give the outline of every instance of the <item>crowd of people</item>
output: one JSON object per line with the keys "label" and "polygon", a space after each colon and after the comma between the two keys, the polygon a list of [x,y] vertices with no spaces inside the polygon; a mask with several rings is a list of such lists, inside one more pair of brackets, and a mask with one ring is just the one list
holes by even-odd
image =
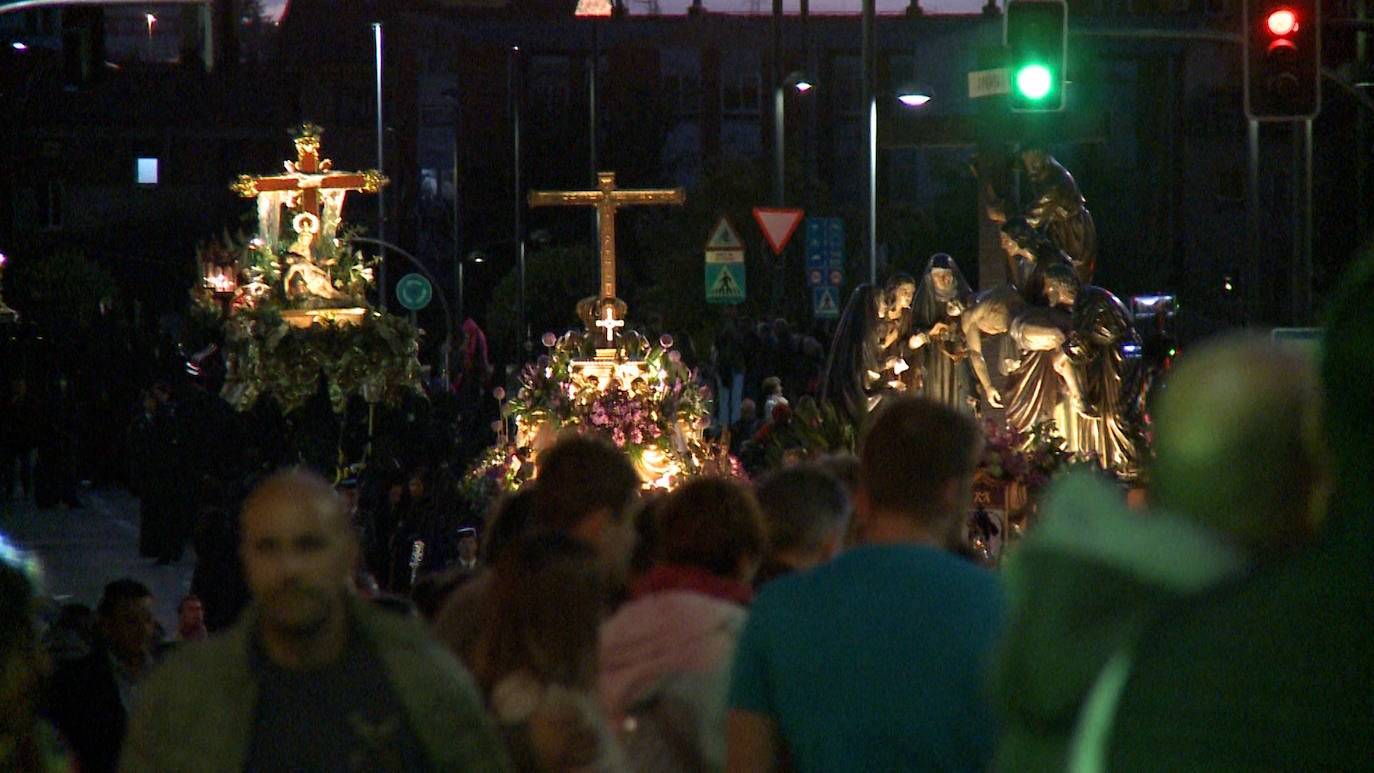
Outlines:
{"label": "crowd of people", "polygon": [[[771,471],[755,480],[697,477],[669,492],[647,492],[623,450],[593,435],[564,435],[540,455],[536,477],[455,535],[455,561],[431,572],[412,550],[388,557],[389,576],[376,578],[357,488],[297,465],[264,472],[225,523],[223,549],[236,554],[244,601],[231,617],[216,613],[211,598],[186,599],[175,637],[159,634],[146,586],[116,578],[89,617],[74,611],[40,629],[39,600],[28,556],[0,541],[0,768],[20,770],[1028,770],[1369,769],[1374,766],[1374,578],[1370,577],[1371,448],[1368,385],[1374,378],[1374,257],[1358,261],[1330,306],[1320,360],[1250,336],[1219,338],[1185,355],[1159,395],[1146,504],[1129,504],[1122,490],[1093,473],[1070,474],[1051,487],[1037,523],[997,570],[968,558],[962,542],[983,435],[968,413],[918,396],[887,398],[867,425],[857,457],[815,459]],[[398,523],[414,520],[431,489],[423,473],[386,489]]]}

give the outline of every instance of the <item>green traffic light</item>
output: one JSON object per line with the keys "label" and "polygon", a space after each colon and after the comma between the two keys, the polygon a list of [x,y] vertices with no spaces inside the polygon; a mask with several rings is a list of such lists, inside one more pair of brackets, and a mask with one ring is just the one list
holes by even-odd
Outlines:
{"label": "green traffic light", "polygon": [[1052,89],[1053,81],[1050,69],[1043,65],[1037,64],[1032,64],[1019,68],[1015,74],[1015,85],[1018,93],[1029,100],[1040,100],[1046,97]]}

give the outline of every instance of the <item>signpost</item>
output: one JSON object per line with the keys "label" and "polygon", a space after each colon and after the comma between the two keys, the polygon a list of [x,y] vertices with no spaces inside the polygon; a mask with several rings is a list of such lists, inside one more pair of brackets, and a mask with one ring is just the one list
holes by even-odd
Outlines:
{"label": "signpost", "polygon": [[397,283],[395,290],[398,301],[405,308],[413,312],[424,309],[431,302],[433,295],[433,289],[428,279],[417,273],[411,273],[402,277]]}
{"label": "signpost", "polygon": [[743,245],[727,218],[721,217],[705,247],[705,295],[708,303],[742,303],[746,296],[746,283]]}
{"label": "signpost", "polygon": [[814,316],[819,319],[828,318],[838,318],[840,311],[840,293],[844,278],[844,224],[840,217],[812,217],[806,219],[805,233],[806,239],[806,260],[805,264],[807,285],[812,295]]}

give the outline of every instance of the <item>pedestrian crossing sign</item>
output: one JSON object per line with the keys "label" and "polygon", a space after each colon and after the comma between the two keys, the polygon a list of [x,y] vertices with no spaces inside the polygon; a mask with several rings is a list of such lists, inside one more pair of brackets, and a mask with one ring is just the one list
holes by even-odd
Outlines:
{"label": "pedestrian crossing sign", "polygon": [[[742,276],[742,265],[718,264],[714,266],[707,264],[707,301],[715,303],[735,303],[742,302],[745,298],[744,283]],[[740,276],[735,276],[738,270]]]}
{"label": "pedestrian crossing sign", "polygon": [[728,221],[723,216],[706,245],[705,254],[705,294],[707,303],[742,303],[746,297],[744,250],[742,243]]}
{"label": "pedestrian crossing sign", "polygon": [[833,286],[813,287],[813,313],[816,318],[838,318],[840,312],[838,294],[840,288]]}

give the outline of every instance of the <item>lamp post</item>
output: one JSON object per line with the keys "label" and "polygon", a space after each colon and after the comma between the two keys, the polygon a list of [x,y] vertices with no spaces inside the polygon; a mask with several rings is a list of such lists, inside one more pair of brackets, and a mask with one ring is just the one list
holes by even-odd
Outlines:
{"label": "lamp post", "polygon": [[[377,169],[380,174],[384,169],[383,77],[383,36],[382,25],[379,21],[371,24],[374,37],[376,120],[376,141]],[[379,245],[387,245],[385,224],[386,220],[384,190],[380,187],[377,191],[377,229]],[[387,309],[387,280],[385,246],[382,246],[382,259],[379,267],[378,282],[381,292],[380,308],[384,314]]]}
{"label": "lamp post", "polygon": [[782,0],[772,0],[772,53],[773,57],[772,70],[774,90],[774,134],[775,172],[774,205],[781,208],[784,204],[784,81],[782,62],[782,30],[783,4]]}
{"label": "lamp post", "polygon": [[[787,92],[791,91],[799,95],[804,95],[810,92],[813,87],[811,80],[802,71],[794,71],[783,77],[778,77],[774,97],[774,121],[775,185],[773,205],[780,208],[785,207],[785,105]],[[772,296],[771,307],[775,312],[781,303],[782,287],[785,275],[785,261],[783,255],[779,255],[774,263],[775,275],[772,282]],[[781,61],[775,59],[775,71],[781,68]],[[781,57],[780,45],[775,50],[775,57]],[[775,11],[780,3],[780,0],[775,0]]]}
{"label": "lamp post", "polygon": [[525,249],[523,227],[523,216],[524,202],[522,193],[521,144],[521,90],[520,65],[521,51],[519,45],[511,47],[508,58],[508,95],[513,126],[513,148],[514,240],[517,252],[517,262],[519,289],[519,297],[517,315],[517,348],[523,355],[528,339],[526,328],[526,288]]}
{"label": "lamp post", "polygon": [[147,27],[147,56],[150,61],[153,59],[153,49],[152,44],[153,28],[157,20],[156,15],[150,12],[144,14]]}
{"label": "lamp post", "polygon": [[485,262],[485,255],[479,250],[473,250],[464,258],[458,260],[457,267],[457,312],[458,324],[462,325],[466,318],[464,314],[465,282],[465,263],[481,264]]}
{"label": "lamp post", "polygon": [[877,266],[876,237],[876,179],[877,149],[877,118],[875,90],[876,43],[875,34],[876,0],[861,0],[861,59],[863,104],[867,114],[868,141],[866,215],[866,248],[869,265],[869,283],[876,286]]}

